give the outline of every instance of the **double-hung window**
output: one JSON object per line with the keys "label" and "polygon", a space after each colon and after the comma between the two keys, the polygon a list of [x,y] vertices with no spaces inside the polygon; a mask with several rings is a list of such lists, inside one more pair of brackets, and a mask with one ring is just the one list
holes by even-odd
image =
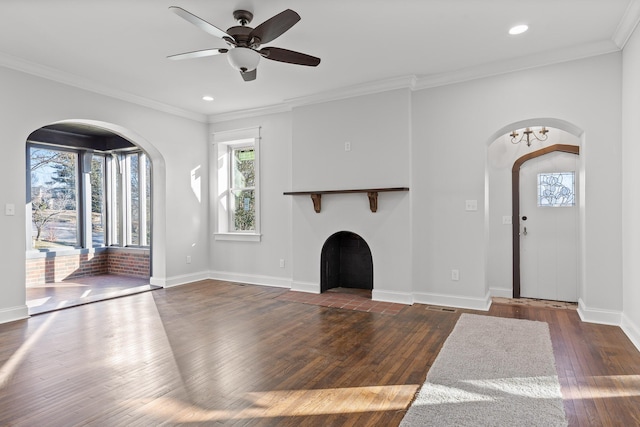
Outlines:
{"label": "double-hung window", "polygon": [[216,209],[216,229],[215,236],[216,240],[237,240],[260,241],[259,190],[259,128],[246,129],[214,133],[214,142],[215,164],[217,168],[215,191]]}

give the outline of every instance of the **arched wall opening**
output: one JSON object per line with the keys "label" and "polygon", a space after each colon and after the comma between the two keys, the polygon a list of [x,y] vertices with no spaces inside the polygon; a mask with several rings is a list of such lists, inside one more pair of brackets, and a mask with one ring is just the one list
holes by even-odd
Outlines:
{"label": "arched wall opening", "polygon": [[[548,118],[534,118],[508,124],[495,132],[486,142],[485,183],[485,246],[487,250],[485,260],[485,284],[492,297],[514,298],[514,236],[515,230],[513,206],[512,170],[516,160],[537,150],[546,149],[555,144],[565,144],[579,147],[580,151],[584,148],[585,136],[581,129],[569,122],[560,119]],[[577,164],[576,177],[577,186],[576,190],[578,215],[576,251],[577,259],[577,291],[579,299],[583,292],[584,260],[585,255],[584,244],[584,213],[586,204],[585,193],[585,161],[579,160]],[[549,129],[548,140],[541,142],[531,139],[531,146],[527,146],[526,141],[516,144],[512,144],[510,133],[516,129],[522,136],[522,129],[529,128],[537,130],[544,126]]]}
{"label": "arched wall opening", "polygon": [[[151,166],[148,173],[151,181],[148,190],[151,194],[149,207],[143,206],[143,201],[138,201],[140,205],[140,210],[149,210],[152,216],[147,234],[141,228],[137,231],[140,244],[144,243],[147,248],[147,270],[150,284],[164,286],[166,279],[166,252],[165,248],[166,234],[165,200],[166,186],[166,172],[164,159],[158,150],[149,142],[134,132],[119,125],[100,121],[79,119],[70,119],[47,124],[34,131],[33,135],[40,131],[54,129],[78,129],[80,134],[83,128],[88,134],[101,135],[118,147],[118,140],[124,146],[127,142],[132,149],[142,153],[141,159],[147,160]],[[32,240],[31,231],[32,217],[31,194],[27,194],[26,218],[27,228],[27,248],[32,248]],[[87,171],[91,164],[85,160],[92,156],[80,156],[79,169]],[[91,225],[79,223],[79,236],[83,236],[82,228],[90,230]],[[95,144],[96,138],[88,142],[83,152],[91,153],[91,144]],[[78,194],[78,200],[91,198],[91,194]],[[78,140],[74,142],[79,147],[83,145],[83,140]],[[119,162],[115,160],[114,164],[116,169]],[[29,281],[29,272],[27,272],[27,284]],[[123,148],[121,152],[126,152],[127,148]],[[32,141],[27,141],[28,148]],[[144,175],[140,170],[140,178]],[[31,173],[28,167],[26,173]],[[29,175],[26,183],[30,182]],[[84,239],[83,244],[88,243]],[[142,181],[139,186],[144,185]],[[29,162],[29,152],[27,158]],[[84,179],[80,174],[80,179]]]}

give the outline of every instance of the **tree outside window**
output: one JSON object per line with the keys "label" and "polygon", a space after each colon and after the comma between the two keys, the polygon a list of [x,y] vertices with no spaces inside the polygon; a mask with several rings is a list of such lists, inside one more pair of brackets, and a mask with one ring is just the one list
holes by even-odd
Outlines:
{"label": "tree outside window", "polygon": [[230,222],[233,224],[233,231],[255,231],[255,152],[253,147],[233,147],[231,155],[232,162],[231,175],[231,180],[232,186],[230,190],[232,195],[231,200],[234,206],[230,210],[232,217]]}
{"label": "tree outside window", "polygon": [[34,147],[30,147],[31,202],[32,206],[32,221],[34,248],[41,249],[69,246],[74,247],[79,245],[78,232],[77,189],[78,163],[78,155],[74,152]]}

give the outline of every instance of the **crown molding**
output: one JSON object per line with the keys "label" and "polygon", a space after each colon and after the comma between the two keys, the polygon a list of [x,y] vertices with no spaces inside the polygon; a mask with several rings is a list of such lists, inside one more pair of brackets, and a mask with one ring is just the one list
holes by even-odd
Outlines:
{"label": "crown molding", "polygon": [[293,107],[320,103],[344,99],[378,93],[399,89],[403,89],[407,88],[413,90],[416,83],[416,76],[412,75],[408,75],[360,84],[324,92],[312,95],[296,98],[291,98],[284,101],[288,103]]}
{"label": "crown molding", "polygon": [[208,116],[208,123],[211,124],[247,118],[291,111],[291,105],[284,103],[262,107],[244,110],[233,111],[225,113],[221,113]]}
{"label": "crown molding", "polygon": [[611,40],[621,49],[623,49],[638,25],[640,21],[640,0],[631,0],[629,3],[627,8]]}
{"label": "crown molding", "polygon": [[268,114],[291,111],[293,108],[320,103],[384,92],[397,89],[407,88],[413,91],[416,81],[416,76],[410,75],[366,83],[333,90],[302,97],[286,99],[280,104],[254,109],[243,110],[226,113],[222,113],[209,116],[209,123],[216,123],[258,116]]}
{"label": "crown molding", "polygon": [[414,89],[418,90],[442,86],[494,76],[566,62],[587,58],[620,51],[613,41],[609,40],[541,53],[505,61],[500,61],[459,70],[420,77],[415,85]]}
{"label": "crown molding", "polygon": [[207,115],[192,112],[153,100],[108,87],[76,75],[38,64],[1,52],[0,53],[0,66],[32,75],[95,93],[142,106],[177,116],[200,122],[206,123],[207,119]]}

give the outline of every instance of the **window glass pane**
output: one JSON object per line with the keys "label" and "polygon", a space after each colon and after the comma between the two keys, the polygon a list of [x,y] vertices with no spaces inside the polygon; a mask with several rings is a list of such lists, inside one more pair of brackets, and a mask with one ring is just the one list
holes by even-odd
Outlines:
{"label": "window glass pane", "polygon": [[255,190],[234,190],[231,192],[232,196],[232,200],[234,204],[234,208],[232,211],[232,223],[234,227],[234,231],[251,231],[255,230]]}
{"label": "window glass pane", "polygon": [[245,147],[243,148],[239,148],[233,149],[233,157],[232,182],[233,188],[238,188],[255,187],[255,178],[254,167],[255,153],[253,147]]}
{"label": "window glass pane", "polygon": [[538,174],[538,207],[569,207],[575,205],[575,172],[560,172],[558,173],[544,173]]}
{"label": "window glass pane", "polygon": [[74,247],[78,245],[77,181],[77,154],[72,152],[41,148],[30,147],[32,226],[35,249],[46,249],[64,246],[70,246]]}
{"label": "window glass pane", "polygon": [[90,179],[91,191],[91,213],[92,235],[92,242],[94,247],[105,245],[105,213],[104,182],[105,160],[104,156],[97,155],[93,155],[91,163]]}
{"label": "window glass pane", "polygon": [[151,183],[151,163],[148,157],[145,156],[146,162],[146,190],[145,194],[146,212],[146,246],[150,245],[151,239]]}
{"label": "window glass pane", "polygon": [[140,243],[139,237],[140,215],[140,198],[139,175],[139,157],[137,153],[128,156],[130,160],[130,196],[131,204],[129,213],[131,220],[130,226],[131,236],[131,240],[129,243],[132,245],[139,245]]}
{"label": "window glass pane", "polygon": [[120,170],[124,168],[124,163],[117,156],[113,158],[118,160],[113,162],[117,164],[117,169],[114,170],[112,178],[115,183],[115,194],[113,195],[112,210],[110,213],[112,217],[113,237],[112,245],[124,246],[122,239],[123,206],[123,175]]}

